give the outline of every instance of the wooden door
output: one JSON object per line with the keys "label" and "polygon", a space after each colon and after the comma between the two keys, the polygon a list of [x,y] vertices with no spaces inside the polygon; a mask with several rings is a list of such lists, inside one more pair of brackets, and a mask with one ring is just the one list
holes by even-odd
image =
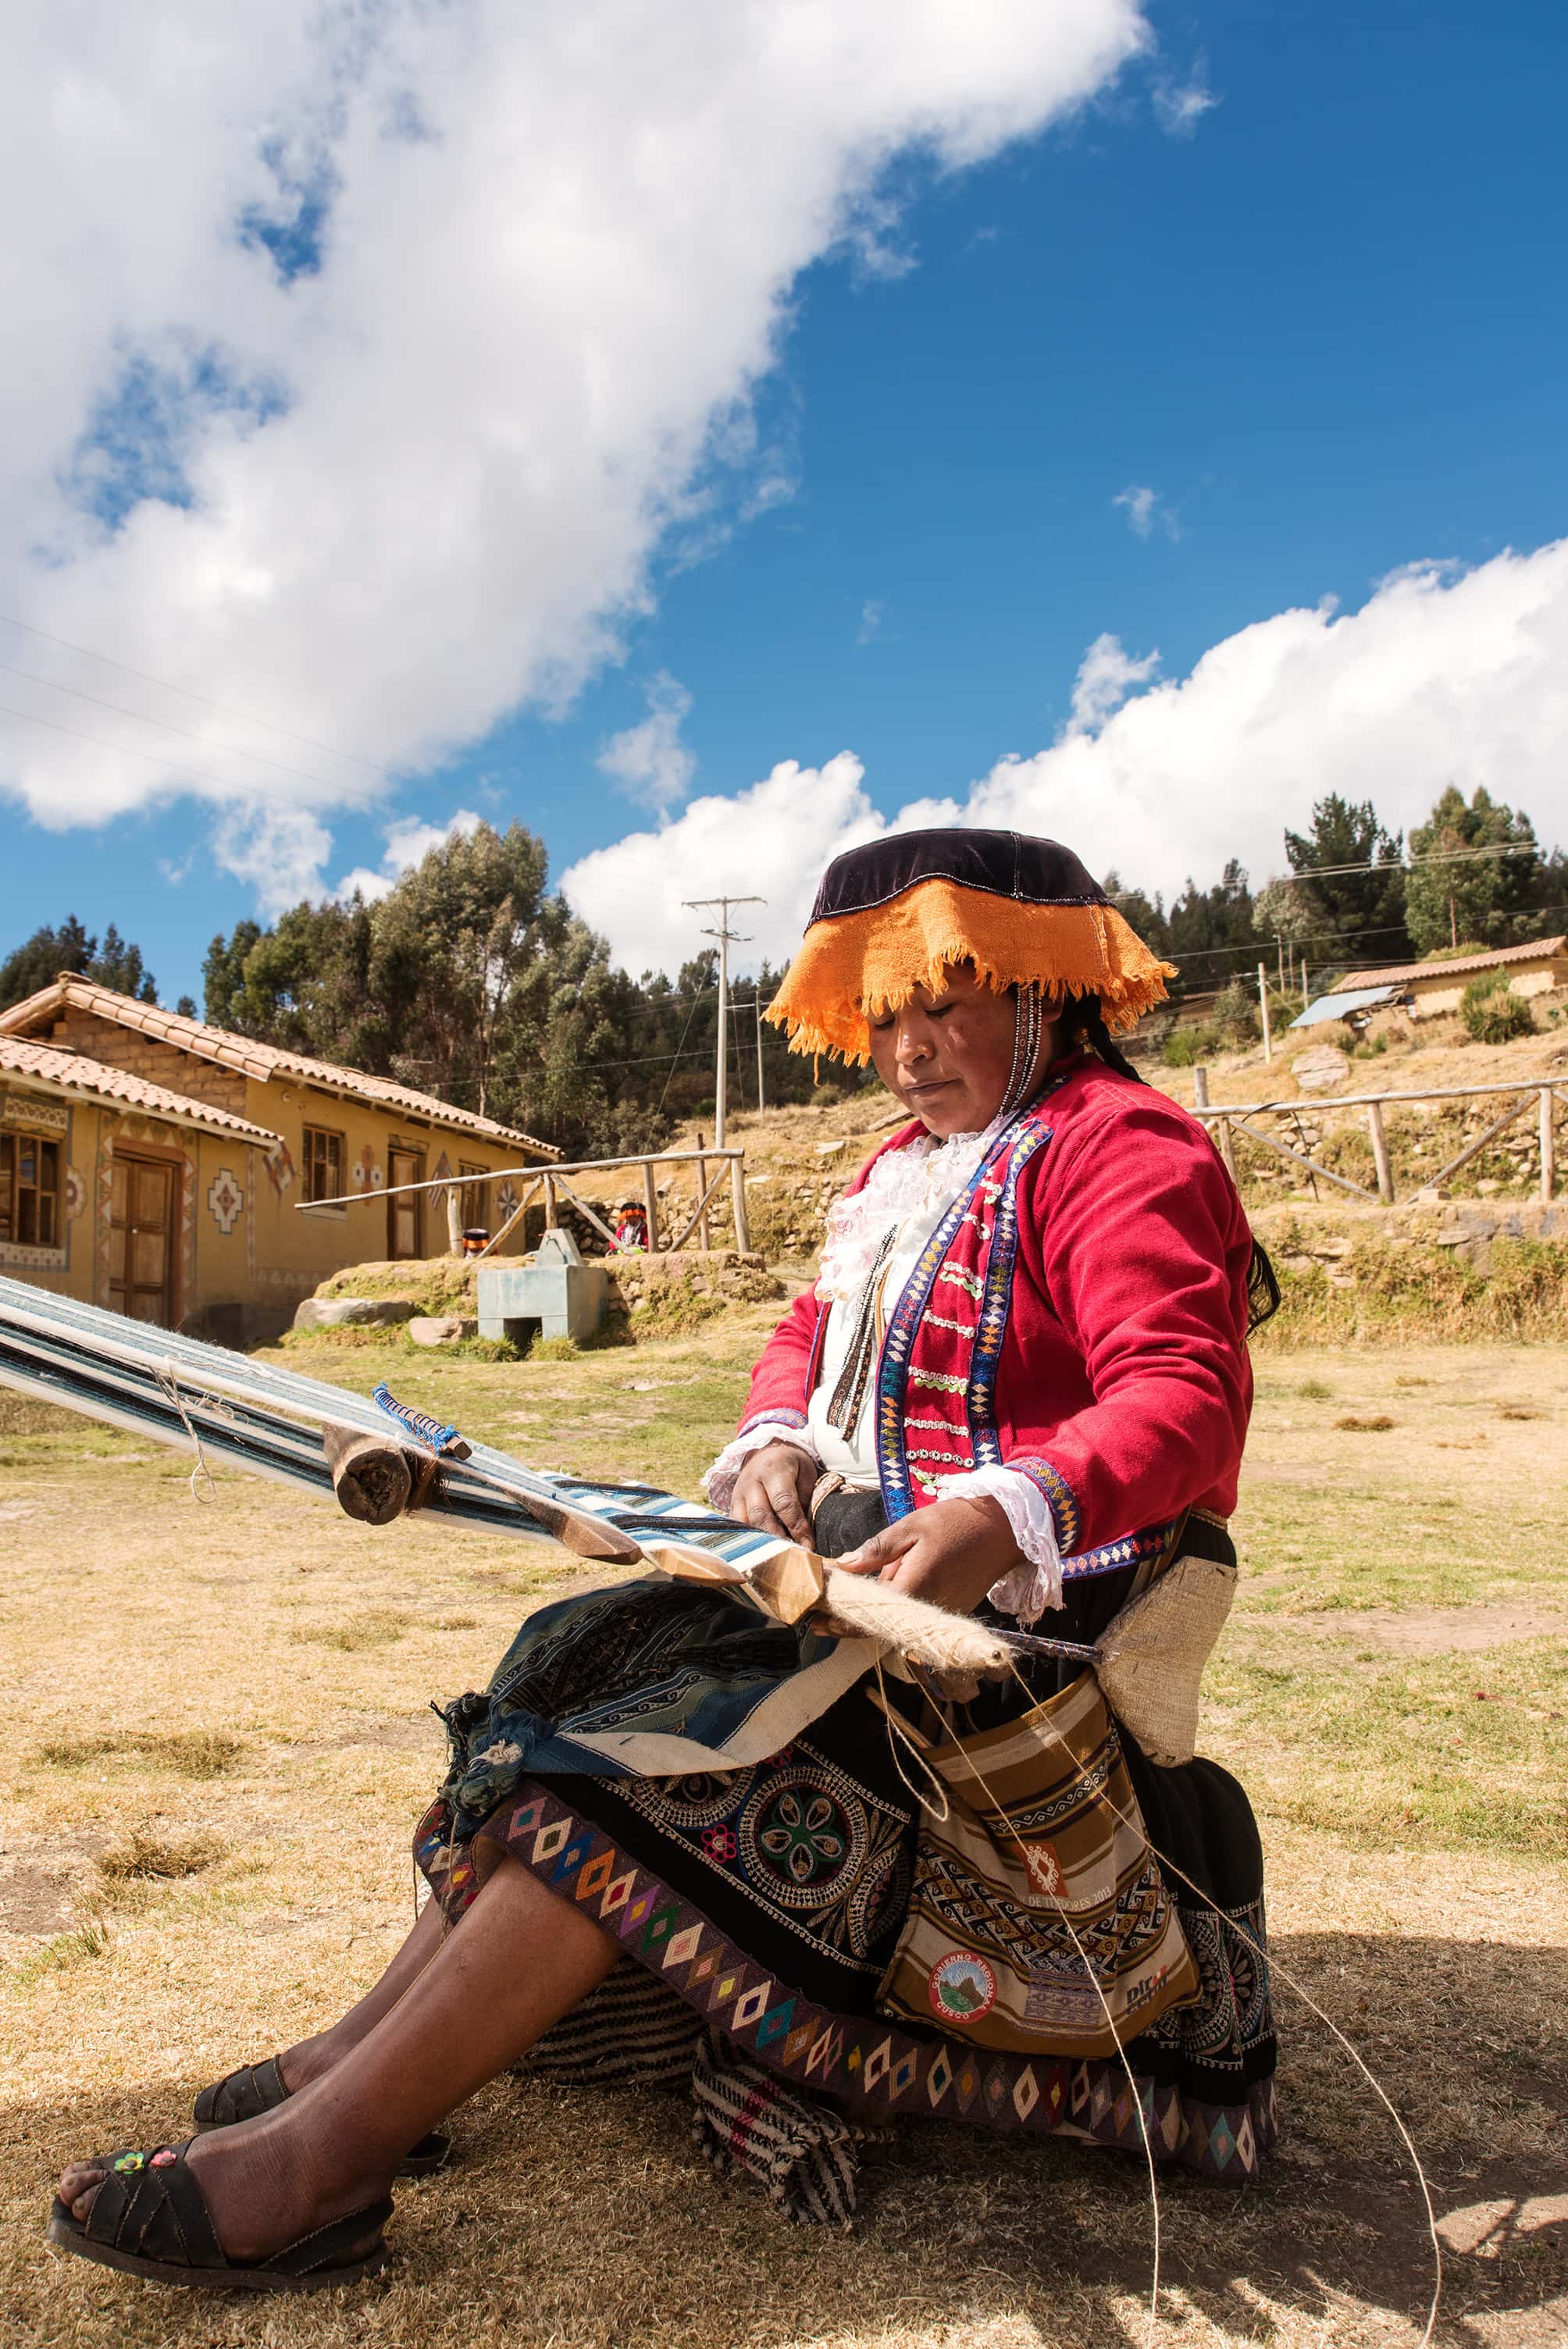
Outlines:
{"label": "wooden door", "polygon": [[[387,1198],[388,1226],[388,1259],[418,1259],[423,1256],[423,1193],[412,1192]],[[424,1180],[423,1154],[392,1148],[388,1157],[388,1189],[394,1191],[399,1185]]]}
{"label": "wooden door", "polygon": [[177,1192],[176,1170],[170,1163],[130,1157],[116,1152],[111,1166],[110,1308],[132,1319],[170,1327],[173,1321],[174,1226]]}

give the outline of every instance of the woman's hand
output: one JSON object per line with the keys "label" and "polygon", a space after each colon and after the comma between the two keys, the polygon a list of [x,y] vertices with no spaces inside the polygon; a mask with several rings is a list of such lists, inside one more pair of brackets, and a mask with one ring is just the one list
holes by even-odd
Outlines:
{"label": "woman's hand", "polygon": [[815,1460],[799,1446],[781,1439],[760,1447],[743,1462],[730,1495],[727,1513],[755,1527],[811,1547],[812,1536],[809,1512],[810,1499],[820,1471]]}
{"label": "woman's hand", "polygon": [[1018,1549],[1006,1513],[997,1500],[984,1496],[939,1501],[903,1517],[836,1562],[849,1571],[875,1577],[903,1591],[957,1613],[969,1614],[1018,1558]]}

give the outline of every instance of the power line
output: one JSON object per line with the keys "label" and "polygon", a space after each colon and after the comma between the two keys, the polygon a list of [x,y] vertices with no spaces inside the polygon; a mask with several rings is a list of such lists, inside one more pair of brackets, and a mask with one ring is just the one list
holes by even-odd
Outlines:
{"label": "power line", "polygon": [[178,735],[229,755],[248,759],[312,784],[323,791],[335,793],[342,787],[252,750],[212,741],[210,738],[115,703],[6,662],[0,662],[0,670],[38,684],[51,690],[82,699],[107,710]]}
{"label": "power line", "polygon": [[236,791],[236,778],[220,779],[195,770],[169,768],[167,761],[158,753],[139,750],[132,746],[110,742],[71,727],[0,704],[0,716],[8,716],[55,731],[118,755],[132,755],[158,764],[183,780],[211,784],[227,796]]}
{"label": "power line", "polygon": [[278,724],[220,702],[191,688],[181,686],[44,631],[10,615],[0,613],[0,620],[25,633],[183,697],[203,704],[231,717],[276,731],[295,741],[366,768],[382,776],[386,771],[377,763],[292,730]]}

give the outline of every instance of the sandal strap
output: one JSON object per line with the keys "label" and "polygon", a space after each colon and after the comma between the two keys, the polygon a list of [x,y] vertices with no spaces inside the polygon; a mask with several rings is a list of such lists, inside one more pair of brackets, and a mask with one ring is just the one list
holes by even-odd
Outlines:
{"label": "sandal strap", "polygon": [[184,2158],[190,2140],[180,2146],[122,2149],[111,2155],[93,2157],[94,2167],[102,2161],[106,2173],[83,2227],[86,2237],[137,2257],[168,2261],[195,2269],[221,2268],[228,2264],[217,2239],[201,2189]]}
{"label": "sandal strap", "polygon": [[192,2271],[220,2271],[237,2266],[298,2278],[351,2263],[372,2248],[366,2237],[377,2238],[393,2214],[394,2203],[388,2196],[308,2233],[257,2264],[230,2261],[219,2243],[201,2188],[186,2158],[192,2138],[174,2147],[128,2148],[90,2158],[106,2171],[81,2231],[86,2238],[140,2259]]}
{"label": "sandal strap", "polygon": [[283,2080],[279,2058],[275,2055],[259,2064],[239,2068],[202,2092],[198,2098],[193,2116],[199,2127],[222,2127],[254,2118],[285,2102],[289,2093]]}
{"label": "sandal strap", "polygon": [[389,2195],[308,2233],[260,2264],[263,2271],[300,2277],[349,2264],[354,2258],[365,2256],[368,2248],[366,2239],[368,2232],[378,2238],[395,2210]]}

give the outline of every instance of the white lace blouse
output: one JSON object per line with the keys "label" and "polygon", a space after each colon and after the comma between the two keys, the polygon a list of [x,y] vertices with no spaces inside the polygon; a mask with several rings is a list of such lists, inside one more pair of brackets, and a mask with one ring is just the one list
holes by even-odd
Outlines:
{"label": "white lace blouse", "polygon": [[[941,1143],[925,1135],[880,1157],[863,1188],[831,1207],[816,1288],[830,1306],[819,1379],[810,1401],[807,1427],[761,1421],[727,1445],[702,1482],[715,1508],[727,1509],[742,1464],[752,1452],[779,1440],[799,1446],[822,1470],[837,1472],[851,1487],[874,1491],[879,1483],[874,1434],[874,1380],[869,1381],[854,1425],[846,1435],[828,1421],[829,1403],[855,1339],[858,1308],[883,1243],[894,1233],[881,1287],[884,1318],[899,1299],[934,1229],[971,1177],[1002,1125],[999,1118],[980,1133],[959,1134]],[[990,1591],[994,1604],[1028,1623],[1062,1603],[1061,1568],[1054,1522],[1043,1494],[1029,1477],[1001,1466],[985,1466],[944,1478],[943,1498],[990,1496],[999,1503],[1006,1516],[1022,1558]]]}

